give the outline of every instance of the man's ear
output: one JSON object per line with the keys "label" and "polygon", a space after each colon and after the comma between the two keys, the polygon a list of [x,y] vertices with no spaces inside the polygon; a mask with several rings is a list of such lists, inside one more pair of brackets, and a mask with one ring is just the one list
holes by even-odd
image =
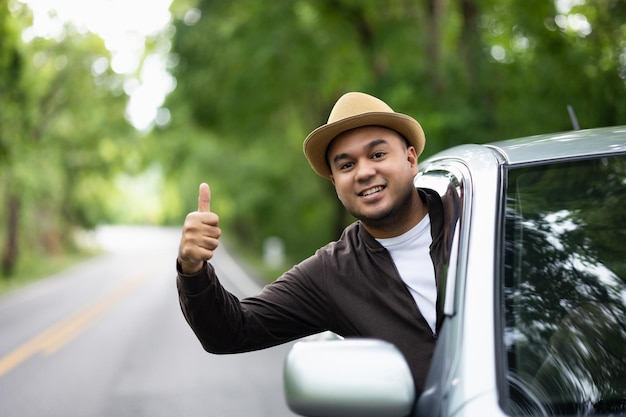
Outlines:
{"label": "man's ear", "polygon": [[410,145],[407,149],[407,160],[409,164],[411,171],[413,175],[417,175],[418,169],[418,159],[416,151],[414,147]]}
{"label": "man's ear", "polygon": [[407,149],[407,160],[411,163],[409,164],[417,166],[417,161],[418,159],[416,151],[414,147],[413,146],[409,146]]}
{"label": "man's ear", "polygon": [[330,180],[333,185],[334,187],[335,185],[335,183],[334,176],[331,174],[329,177]]}

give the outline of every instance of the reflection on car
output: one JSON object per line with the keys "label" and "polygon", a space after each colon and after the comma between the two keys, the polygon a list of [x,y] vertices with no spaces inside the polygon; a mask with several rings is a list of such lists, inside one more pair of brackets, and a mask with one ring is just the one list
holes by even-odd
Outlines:
{"label": "reflection on car", "polygon": [[[402,355],[383,341],[362,340],[313,342],[302,350],[296,345],[285,362],[285,394],[292,410],[302,415],[333,416],[607,416],[626,415],[626,126],[543,135],[482,145],[464,145],[446,150],[421,163],[415,183],[418,187],[434,189],[450,202],[447,214],[457,219],[445,286],[445,321],[441,330],[424,392],[418,398],[407,394],[413,387],[408,367],[397,366]],[[320,362],[336,364],[319,373]],[[347,349],[356,360],[342,361]],[[393,369],[383,366],[393,357]],[[358,384],[349,375],[359,375]]]}
{"label": "reflection on car", "polygon": [[[505,219],[502,297],[504,308],[504,327],[503,340],[507,355],[506,370],[508,378],[516,381],[516,389],[523,387],[523,391],[533,396],[549,415],[568,415],[611,414],[626,410],[626,195],[626,158],[621,155],[553,163],[509,171],[507,182]],[[509,401],[524,415],[525,398],[513,389]]]}

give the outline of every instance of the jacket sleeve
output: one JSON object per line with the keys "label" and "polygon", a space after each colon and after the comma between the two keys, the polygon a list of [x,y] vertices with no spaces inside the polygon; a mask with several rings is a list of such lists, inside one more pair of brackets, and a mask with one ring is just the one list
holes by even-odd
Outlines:
{"label": "jacket sleeve", "polygon": [[178,273],[177,284],[180,304],[185,318],[206,351],[213,353],[239,353],[268,347],[326,330],[330,314],[327,310],[320,271],[314,258],[310,259],[294,267],[280,278],[267,286],[257,296],[239,299],[224,288],[220,283],[211,264],[207,262],[204,267],[197,275],[189,276]]}

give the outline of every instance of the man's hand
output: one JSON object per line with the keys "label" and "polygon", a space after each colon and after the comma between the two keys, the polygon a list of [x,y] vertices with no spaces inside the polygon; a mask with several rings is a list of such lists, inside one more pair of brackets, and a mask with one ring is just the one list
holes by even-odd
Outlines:
{"label": "man's hand", "polygon": [[186,218],[183,227],[182,237],[179,249],[178,260],[183,273],[186,274],[193,274],[198,272],[203,266],[205,261],[210,260],[213,256],[213,251],[217,248],[219,244],[218,240],[221,235],[221,231],[218,226],[219,220],[218,216],[210,211],[210,202],[211,198],[209,184],[203,183],[199,187],[198,207],[198,211],[189,213]]}

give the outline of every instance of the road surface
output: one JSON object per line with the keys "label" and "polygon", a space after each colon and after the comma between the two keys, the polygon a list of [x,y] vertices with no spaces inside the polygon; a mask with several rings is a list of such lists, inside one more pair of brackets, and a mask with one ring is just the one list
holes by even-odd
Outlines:
{"label": "road surface", "polygon": [[[273,417],[294,416],[285,405],[282,383],[282,363],[290,344],[252,353],[219,356],[205,353],[185,321],[179,308],[175,284],[175,258],[180,234],[179,230],[144,227],[100,228],[97,239],[109,250],[104,254],[65,271],[0,297],[0,417],[79,416],[83,417],[200,416]],[[214,260],[224,285],[238,295],[254,292],[258,287],[220,247]]]}

